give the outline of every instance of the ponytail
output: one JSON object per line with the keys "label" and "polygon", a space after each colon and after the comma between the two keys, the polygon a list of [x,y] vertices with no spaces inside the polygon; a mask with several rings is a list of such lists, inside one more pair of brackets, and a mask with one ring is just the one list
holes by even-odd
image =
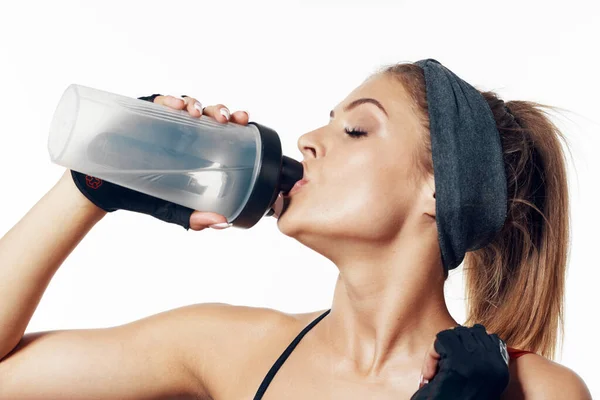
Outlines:
{"label": "ponytail", "polygon": [[481,323],[490,331],[496,333],[512,347],[535,352],[550,359],[555,359],[557,336],[564,333],[564,291],[569,239],[569,204],[565,155],[561,146],[561,139],[566,142],[564,137],[557,127],[553,124],[544,110],[552,107],[525,101],[511,101],[506,103],[510,112],[504,108],[504,103],[494,92],[483,92],[492,110],[501,135],[508,186],[508,211],[506,223],[493,242],[483,248],[466,254],[464,264],[467,297],[468,301],[467,324]]}
{"label": "ponytail", "polygon": [[[555,108],[533,102],[523,101],[512,101],[505,103],[493,92],[482,92],[493,113],[501,138],[508,191],[507,218],[503,227],[492,242],[483,248],[465,254],[464,264],[467,304],[467,326],[479,323],[506,341],[509,347],[532,351],[554,360],[559,330],[562,341],[564,329],[564,291],[569,239],[569,206],[565,155],[560,141],[567,142],[559,129],[552,122],[545,110]],[[408,63],[390,66],[380,71],[399,79],[414,100],[414,110],[420,119],[423,130],[422,149],[417,165],[421,172],[433,175],[433,166],[424,75],[420,66]]]}

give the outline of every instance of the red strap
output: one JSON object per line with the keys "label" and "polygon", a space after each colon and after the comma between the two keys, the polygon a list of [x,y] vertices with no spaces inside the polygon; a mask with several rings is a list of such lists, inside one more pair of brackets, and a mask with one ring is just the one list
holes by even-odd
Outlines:
{"label": "red strap", "polygon": [[509,354],[510,359],[516,359],[526,354],[531,353],[533,354],[534,352],[524,350],[514,349],[516,348],[507,347],[507,350]]}

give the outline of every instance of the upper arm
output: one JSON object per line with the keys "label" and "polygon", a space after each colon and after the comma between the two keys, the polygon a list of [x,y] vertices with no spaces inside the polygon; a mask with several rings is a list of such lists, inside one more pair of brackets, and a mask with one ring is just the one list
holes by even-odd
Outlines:
{"label": "upper arm", "polygon": [[528,400],[545,400],[562,399],[566,398],[576,400],[591,400],[591,395],[585,383],[580,376],[570,369],[557,363],[535,354],[522,356],[515,362],[516,366],[511,372],[514,377],[514,383],[512,389],[520,395],[511,398],[522,398]]}
{"label": "upper arm", "polygon": [[224,348],[219,343],[229,336],[227,327],[248,325],[248,320],[234,311],[237,307],[225,304],[209,303],[183,307],[158,314],[120,326],[101,329],[71,330],[29,333],[25,335],[17,347],[0,362],[0,399],[63,399],[108,398],[131,399],[171,398],[188,394],[201,398],[208,398],[208,384],[205,380],[215,353]]}

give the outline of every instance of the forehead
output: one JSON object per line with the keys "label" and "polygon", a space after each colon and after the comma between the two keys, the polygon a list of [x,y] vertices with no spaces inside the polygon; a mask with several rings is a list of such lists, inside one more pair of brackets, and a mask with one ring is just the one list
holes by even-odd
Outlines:
{"label": "forehead", "polygon": [[404,87],[398,80],[391,76],[383,74],[379,74],[371,77],[353,90],[348,95],[335,109],[341,109],[352,101],[361,98],[373,98],[379,101],[383,105],[391,119],[400,118],[410,110],[412,105],[412,100],[409,96]]}
{"label": "forehead", "polygon": [[393,125],[400,126],[418,131],[420,127],[419,119],[414,109],[415,105],[412,99],[402,83],[394,77],[387,74],[378,74],[369,78],[354,90],[336,107],[336,111],[342,109],[353,101],[360,98],[373,98],[379,101],[386,110],[389,117],[389,122]]}

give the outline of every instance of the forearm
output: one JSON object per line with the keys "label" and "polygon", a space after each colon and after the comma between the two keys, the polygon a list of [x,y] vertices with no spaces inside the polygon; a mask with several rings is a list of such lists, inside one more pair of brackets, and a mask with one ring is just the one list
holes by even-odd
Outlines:
{"label": "forearm", "polygon": [[74,184],[68,170],[51,190],[32,207],[30,211],[12,228],[0,240],[0,360],[8,354],[19,342],[38,304],[52,277],[71,252],[89,231],[106,213],[94,205],[81,194]]}

